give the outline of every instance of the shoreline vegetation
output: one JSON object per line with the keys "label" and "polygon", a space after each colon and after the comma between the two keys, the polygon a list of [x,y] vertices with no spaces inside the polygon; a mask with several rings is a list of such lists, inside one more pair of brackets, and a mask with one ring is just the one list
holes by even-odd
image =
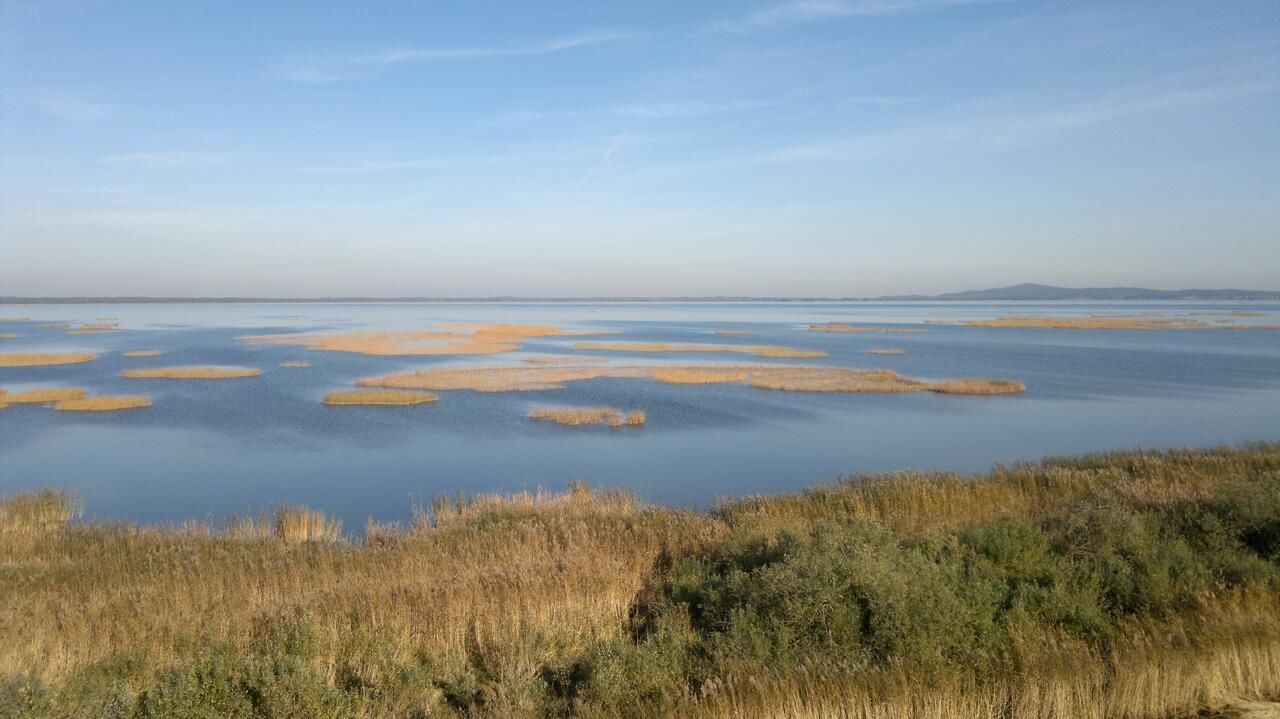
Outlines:
{"label": "shoreline vegetation", "polygon": [[572,483],[568,490],[436,499],[406,523],[369,523],[359,539],[319,510],[290,506],[216,525],[204,520],[164,526],[77,520],[82,507],[70,493],[40,490],[0,497],[0,715],[155,719],[185,717],[792,717],[1018,719],[1049,717],[1164,719],[1280,697],[1280,442],[1211,449],[1108,453],[997,467],[983,475],[908,472],[850,477],[793,493],[726,500],[706,512],[647,505],[629,493]]}

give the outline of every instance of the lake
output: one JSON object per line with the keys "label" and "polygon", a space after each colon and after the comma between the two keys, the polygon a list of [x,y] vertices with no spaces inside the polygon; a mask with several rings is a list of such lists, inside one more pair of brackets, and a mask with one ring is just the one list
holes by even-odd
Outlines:
{"label": "lake", "polygon": [[[1056,454],[1280,438],[1280,329],[1068,329],[967,326],[947,323],[1018,314],[1076,316],[1108,314],[1230,318],[1239,323],[1280,323],[1280,303],[697,303],[146,304],[0,306],[1,326],[0,353],[93,351],[95,360],[81,364],[0,368],[0,386],[10,392],[53,386],[85,387],[91,394],[149,394],[150,408],[101,413],[58,412],[35,404],[0,408],[0,493],[45,486],[73,489],[84,497],[87,517],[157,522],[226,517],[288,501],[325,509],[358,533],[367,519],[407,519],[413,502],[444,494],[562,487],[571,480],[628,488],[650,501],[706,507],[721,497],[795,489],[842,475],[909,468],[969,471]],[[548,354],[606,357],[612,365],[641,363],[794,364],[891,369],[913,378],[996,377],[1024,381],[1025,393],[992,396],[787,392],[734,384],[674,385],[641,378],[599,378],[539,392],[442,391],[438,402],[406,407],[327,407],[320,398],[370,375],[432,367],[520,364],[525,357]],[[380,356],[244,341],[242,335],[365,330],[430,331],[450,322],[550,324],[609,335],[531,337],[516,351],[476,356]],[[573,349],[583,340],[771,345],[827,352],[818,359],[773,358],[723,352],[659,353]],[[647,412],[643,427],[565,426],[528,419],[533,406],[604,405]],[[124,369],[191,364],[240,365],[262,369],[257,377],[213,380],[130,379],[119,376]],[[807,326],[826,321],[919,332],[813,333]],[[47,325],[101,322],[119,322],[114,329],[86,335]],[[157,350],[158,357],[125,357],[127,350]],[[902,349],[901,355],[869,355],[876,348]],[[308,368],[280,367],[290,361],[308,361]]]}

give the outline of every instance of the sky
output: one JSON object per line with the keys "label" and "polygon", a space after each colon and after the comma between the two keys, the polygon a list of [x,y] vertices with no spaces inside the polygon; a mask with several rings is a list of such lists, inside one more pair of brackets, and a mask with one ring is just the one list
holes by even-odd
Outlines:
{"label": "sky", "polygon": [[843,296],[941,292],[1021,283],[1280,289],[1280,1],[821,0],[584,2],[151,2],[140,0],[4,0],[0,5],[0,295],[362,296],[649,296],[676,295]]}

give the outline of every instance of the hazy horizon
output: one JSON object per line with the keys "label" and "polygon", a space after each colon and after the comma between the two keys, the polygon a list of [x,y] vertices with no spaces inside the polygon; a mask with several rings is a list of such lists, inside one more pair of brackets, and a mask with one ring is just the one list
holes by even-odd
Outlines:
{"label": "hazy horizon", "polygon": [[1226,288],[1276,290],[1280,252],[1280,4],[1265,1],[1140,3],[935,0],[799,0],[749,3],[402,4],[373,18],[359,6],[179,4],[58,0],[4,3],[0,34],[0,296],[243,296],[276,297],[865,296],[939,293],[1031,282],[1071,287]]}

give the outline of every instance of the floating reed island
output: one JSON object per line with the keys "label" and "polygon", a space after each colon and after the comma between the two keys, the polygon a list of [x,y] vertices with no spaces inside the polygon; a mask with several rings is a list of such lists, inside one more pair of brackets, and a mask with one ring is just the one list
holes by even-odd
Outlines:
{"label": "floating reed island", "polygon": [[412,356],[492,354],[518,350],[527,339],[538,337],[595,335],[611,333],[607,331],[581,330],[569,330],[553,325],[534,325],[495,323],[447,323],[438,331],[358,331],[331,333],[311,333],[247,335],[238,338],[249,343],[255,343],[302,346],[312,350],[335,351],[387,356]]}
{"label": "floating reed island", "polygon": [[73,387],[50,387],[48,388],[38,388],[16,392],[6,392],[1,398],[6,404],[46,404],[64,400],[80,399],[86,396],[87,390],[83,388]]}
{"label": "floating reed island", "polygon": [[292,360],[290,361],[284,361],[279,363],[279,366],[283,368],[306,368],[311,366],[309,361]]}
{"label": "floating reed island", "polygon": [[873,355],[886,356],[905,355],[906,350],[899,348],[874,348],[867,350],[867,353]]}
{"label": "floating reed island", "polygon": [[160,352],[156,350],[131,350],[122,352],[122,356],[134,358],[145,357],[152,357],[159,356]]}
{"label": "floating reed island", "polygon": [[924,328],[898,327],[876,327],[856,325],[848,322],[827,322],[825,323],[817,323],[808,325],[808,331],[813,332],[836,333],[882,333],[905,334],[916,334],[926,332]]}
{"label": "floating reed island", "polygon": [[150,397],[138,395],[101,395],[103,396],[86,397],[61,400],[54,403],[53,409],[63,411],[92,412],[117,411],[150,407],[152,403]]}
{"label": "floating reed island", "polygon": [[72,364],[89,362],[96,358],[94,353],[0,353],[0,367],[15,367],[38,366]]}
{"label": "floating reed island", "polygon": [[232,366],[170,366],[164,367],[129,369],[124,370],[120,373],[120,377],[143,379],[211,379],[242,378],[252,377],[260,375],[260,370],[256,368]]}
{"label": "floating reed island", "polygon": [[85,388],[69,387],[50,387],[33,389],[17,392],[9,392],[0,388],[0,408],[17,404],[39,404],[59,410],[72,411],[109,411],[148,407],[152,404],[148,396],[88,396]]}
{"label": "floating reed island", "polygon": [[549,421],[554,423],[574,426],[596,424],[601,424],[613,427],[643,425],[646,419],[646,413],[642,410],[623,411],[612,407],[539,407],[530,411],[528,416],[533,419]]}
{"label": "floating reed island", "polygon": [[15,339],[19,336],[15,333],[0,333],[0,339]]}
{"label": "floating reed island", "polygon": [[737,329],[722,329],[720,330],[715,330],[713,334],[720,335],[753,335],[753,330]]}
{"label": "floating reed island", "polygon": [[1252,329],[1278,329],[1280,325],[1236,322],[1232,320],[1218,320],[1211,322],[1184,316],[1178,317],[1165,316],[1155,313],[1137,315],[1042,316],[1024,315],[1005,316],[993,319],[963,320],[957,323],[965,326],[982,327],[1073,329],[1140,330]]}
{"label": "floating reed island", "polygon": [[539,365],[569,365],[602,364],[610,362],[610,358],[586,355],[532,355],[534,356],[524,357],[522,361],[528,364]]}
{"label": "floating reed island", "polygon": [[770,345],[747,345],[657,342],[614,342],[586,341],[575,343],[573,348],[583,350],[631,352],[644,353],[707,352],[740,353],[772,358],[815,358],[828,356],[826,352],[821,350],[812,350]]}
{"label": "floating reed island", "polygon": [[739,383],[757,388],[786,391],[873,393],[917,392],[928,391],[949,394],[1005,394],[1025,391],[1025,385],[1017,380],[972,378],[927,381],[902,376],[891,370],[804,366],[766,365],[636,365],[631,366],[565,367],[508,366],[467,368],[439,368],[386,374],[357,380],[357,386],[399,389],[466,390],[485,392],[529,391],[561,389],[568,383],[604,378],[628,378],[651,379],[671,384]]}
{"label": "floating reed island", "polygon": [[29,317],[0,317],[0,322],[16,322],[29,321]]}
{"label": "floating reed island", "polygon": [[76,521],[83,507],[74,495],[41,489],[0,498],[0,705],[28,719],[96,718],[501,717],[756,719],[1172,719],[1246,716],[1221,709],[1280,697],[1280,443],[1231,448],[1125,452],[1012,464],[981,474],[914,472],[854,476],[791,493],[728,499],[703,512],[645,504],[632,494],[574,483],[565,491],[438,498],[403,524],[368,523],[362,536],[343,535],[341,524],[320,509],[289,505],[240,520],[147,526],[111,521]]}
{"label": "floating reed island", "polygon": [[72,324],[63,322],[49,322],[47,323],[41,323],[36,325],[37,328],[46,329],[70,329]]}
{"label": "floating reed island", "polygon": [[323,397],[322,403],[329,406],[351,406],[364,405],[401,406],[414,405],[434,402],[438,400],[438,395],[428,392],[407,390],[377,389],[367,390],[349,390],[330,392]]}

